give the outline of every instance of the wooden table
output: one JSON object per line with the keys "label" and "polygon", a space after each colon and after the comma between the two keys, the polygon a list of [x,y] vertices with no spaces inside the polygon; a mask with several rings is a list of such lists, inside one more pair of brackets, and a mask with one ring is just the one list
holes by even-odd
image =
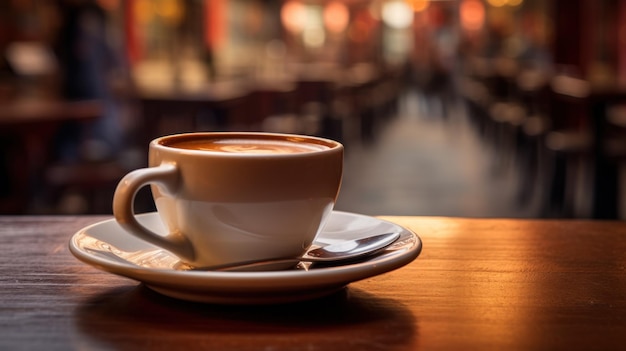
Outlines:
{"label": "wooden table", "polygon": [[240,307],[196,304],[164,297],[133,281],[102,272],[75,259],[68,251],[68,241],[73,233],[82,227],[108,217],[14,217],[0,217],[0,350],[111,350],[174,349],[251,350],[623,350],[626,338],[626,223],[614,221],[586,221],[474,219],[423,217],[384,217],[416,231],[423,240],[423,253],[412,263],[395,271],[352,284],[340,293],[318,300],[289,305]]}

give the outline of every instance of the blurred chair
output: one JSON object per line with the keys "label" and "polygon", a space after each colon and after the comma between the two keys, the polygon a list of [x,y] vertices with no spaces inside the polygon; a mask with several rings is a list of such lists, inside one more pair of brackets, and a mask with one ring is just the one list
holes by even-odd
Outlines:
{"label": "blurred chair", "polygon": [[250,102],[251,128],[255,130],[261,130],[269,132],[296,133],[301,132],[300,124],[298,116],[298,98],[297,83],[287,80],[271,80],[265,79],[260,81],[254,80]]}
{"label": "blurred chair", "polygon": [[592,218],[609,219],[617,219],[622,218],[626,215],[624,205],[624,184],[624,166],[626,166],[626,90],[617,85],[611,85],[594,89],[591,100],[591,110],[594,127],[593,166],[593,192],[591,204],[591,214]]}
{"label": "blurred chair", "polygon": [[49,165],[46,169],[44,176],[44,185],[50,207],[49,212],[60,214],[112,214],[112,201],[115,188],[123,176],[139,165],[126,165],[118,160],[103,160],[101,161],[86,161],[69,164],[58,163]]}
{"label": "blurred chair", "polygon": [[35,211],[40,207],[47,205],[47,199],[43,197],[49,188],[45,173],[55,160],[55,149],[51,147],[59,129],[64,123],[89,124],[100,116],[101,108],[99,101],[87,101],[75,102],[38,100],[26,101],[16,100],[0,104],[0,129],[2,152],[0,158],[3,182],[1,206],[4,213],[25,213]]}
{"label": "blurred chair", "polygon": [[516,79],[516,91],[515,96],[516,102],[524,111],[524,117],[520,122],[517,137],[516,163],[520,178],[517,200],[521,206],[532,206],[537,200],[542,198],[546,190],[547,174],[547,152],[545,139],[551,127],[550,110],[550,84],[551,75],[545,71],[533,68],[522,68],[518,73]]}
{"label": "blurred chair", "polygon": [[329,127],[332,106],[335,96],[337,82],[334,77],[325,74],[316,77],[314,76],[298,78],[296,92],[296,110],[295,115],[289,114],[286,118],[297,118],[297,131],[307,134],[313,134],[328,137],[339,140],[343,139],[334,128]]}
{"label": "blurred chair", "polygon": [[590,189],[590,170],[593,142],[593,128],[591,124],[590,95],[590,84],[585,80],[565,75],[557,75],[551,80],[550,125],[550,130],[545,139],[545,145],[549,153],[544,169],[549,173],[549,179],[544,206],[544,212],[551,216],[566,217],[576,217],[585,216],[588,211],[580,206],[586,205],[591,199],[584,189]]}
{"label": "blurred chair", "polygon": [[15,129],[10,131],[3,128],[3,132],[0,135],[0,214],[22,214],[27,212],[32,196],[30,185],[29,160],[23,153],[24,147],[20,138],[16,136]]}

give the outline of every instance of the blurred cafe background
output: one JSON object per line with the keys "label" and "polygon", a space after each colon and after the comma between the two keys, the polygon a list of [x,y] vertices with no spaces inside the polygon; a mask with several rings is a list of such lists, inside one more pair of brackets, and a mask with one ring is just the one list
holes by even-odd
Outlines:
{"label": "blurred cafe background", "polygon": [[[346,146],[345,175],[336,209],[369,214],[499,217],[624,218],[623,168],[626,157],[626,1],[612,0],[29,0],[0,1],[0,214],[111,214],[111,198],[117,182],[131,169],[146,166],[148,140],[161,135],[191,131],[254,130],[318,135],[342,141]],[[136,211],[152,211],[148,188],[139,192]]]}

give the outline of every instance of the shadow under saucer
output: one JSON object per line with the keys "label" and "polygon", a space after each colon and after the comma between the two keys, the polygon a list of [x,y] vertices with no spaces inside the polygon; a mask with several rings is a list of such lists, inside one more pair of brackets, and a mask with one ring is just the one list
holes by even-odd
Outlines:
{"label": "shadow under saucer", "polygon": [[74,313],[75,327],[75,342],[79,345],[100,345],[117,349],[132,349],[155,345],[163,349],[190,348],[254,350],[263,349],[281,350],[310,349],[349,349],[358,343],[359,349],[384,350],[402,349],[414,344],[417,330],[417,320],[408,308],[393,299],[384,299],[359,289],[348,287],[326,297],[295,303],[264,305],[227,305],[205,304],[177,300],[157,293],[142,285],[131,287],[127,286],[110,290],[84,302]]}

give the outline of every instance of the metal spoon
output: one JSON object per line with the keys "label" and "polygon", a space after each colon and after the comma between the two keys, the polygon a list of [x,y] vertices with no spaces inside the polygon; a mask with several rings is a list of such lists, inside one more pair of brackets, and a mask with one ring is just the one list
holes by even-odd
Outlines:
{"label": "metal spoon", "polygon": [[214,271],[228,271],[249,270],[253,271],[264,270],[271,270],[277,267],[283,267],[291,263],[295,265],[300,262],[318,262],[326,264],[330,264],[344,262],[366,257],[374,254],[386,248],[396,241],[400,237],[400,233],[395,232],[371,236],[358,239],[348,240],[311,249],[301,257],[242,262],[206,267],[190,267],[190,270],[201,271],[213,270]]}

